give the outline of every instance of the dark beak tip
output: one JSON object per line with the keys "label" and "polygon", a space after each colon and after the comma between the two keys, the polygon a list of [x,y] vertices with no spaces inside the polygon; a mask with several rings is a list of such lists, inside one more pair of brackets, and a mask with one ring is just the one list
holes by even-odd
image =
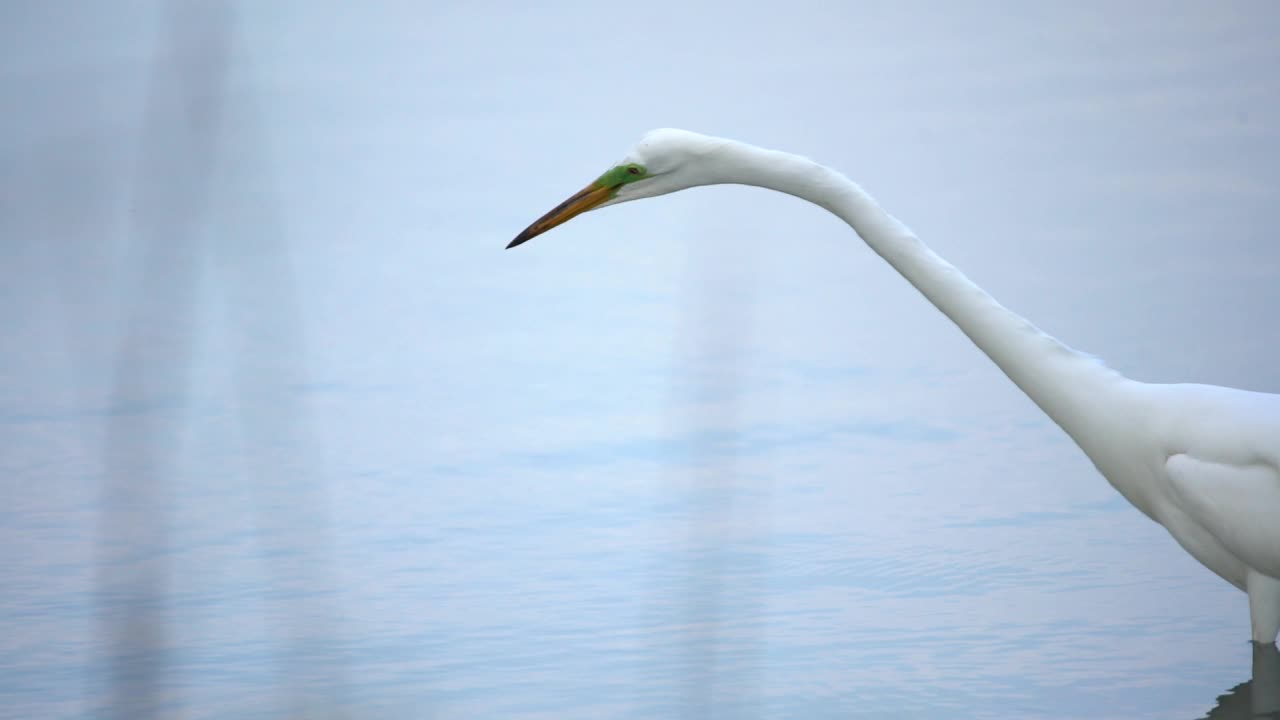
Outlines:
{"label": "dark beak tip", "polygon": [[610,190],[606,187],[593,183],[573,195],[545,214],[515,237],[505,248],[511,249],[562,224],[572,218],[599,205],[608,199]]}

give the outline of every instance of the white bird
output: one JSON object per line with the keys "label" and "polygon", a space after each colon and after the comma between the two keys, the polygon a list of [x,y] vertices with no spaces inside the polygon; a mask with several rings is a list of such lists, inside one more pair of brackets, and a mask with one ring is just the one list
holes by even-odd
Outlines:
{"label": "white bird", "polygon": [[839,173],[803,157],[680,130],[664,129],[649,132],[623,160],[521,232],[507,247],[514,247],[589,210],[703,185],[738,184],[762,187],[805,199],[839,216],[873,249],[966,334],[1030,399],[1073,439],[1116,490],[1144,514],[1161,525],[1200,563],[1248,594],[1253,642],[1273,644],[1280,629],[1280,395],[1198,384],[1148,384],[1126,378],[1090,356],[1071,349],[1006,308],[925,245],[854,182]]}

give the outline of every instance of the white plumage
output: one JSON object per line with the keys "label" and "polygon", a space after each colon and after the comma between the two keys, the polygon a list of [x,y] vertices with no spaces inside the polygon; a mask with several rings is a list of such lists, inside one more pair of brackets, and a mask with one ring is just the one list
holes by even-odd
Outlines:
{"label": "white plumage", "polygon": [[845,220],[866,243],[951,320],[1086,453],[1103,476],[1138,509],[1163,526],[1185,550],[1216,574],[1249,594],[1252,641],[1272,644],[1280,631],[1280,395],[1195,384],[1156,385],[1129,380],[1092,357],[1063,345],[999,303],[932,251],[853,182],[837,172],[802,157],[684,131],[665,129],[649,132],[617,168],[530,226],[510,244],[517,245],[587,210],[704,185],[737,184],[760,186],[808,200]]}

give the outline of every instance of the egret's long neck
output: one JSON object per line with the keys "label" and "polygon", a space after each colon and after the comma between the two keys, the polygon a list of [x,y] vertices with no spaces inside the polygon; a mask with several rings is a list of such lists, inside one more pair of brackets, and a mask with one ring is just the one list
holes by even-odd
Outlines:
{"label": "egret's long neck", "polygon": [[827,209],[848,223],[858,235],[964,332],[1032,400],[1088,452],[1100,429],[1109,424],[1102,408],[1115,406],[1102,401],[1105,395],[1115,395],[1125,378],[1094,359],[1072,350],[1000,304],[922,242],[856,184],[835,171],[798,156],[734,143],[717,152],[718,173],[728,182],[759,186],[800,197]]}

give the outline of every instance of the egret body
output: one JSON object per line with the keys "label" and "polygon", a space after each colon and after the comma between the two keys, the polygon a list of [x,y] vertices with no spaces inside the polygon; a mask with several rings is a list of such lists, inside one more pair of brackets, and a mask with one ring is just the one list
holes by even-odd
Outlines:
{"label": "egret body", "polygon": [[1216,574],[1248,594],[1253,642],[1274,643],[1280,628],[1280,395],[1198,384],[1148,384],[1127,378],[1088,355],[1072,350],[1000,304],[923,243],[856,184],[838,172],[803,157],[685,131],[666,129],[649,132],[621,162],[528,227],[507,246],[514,247],[589,210],[703,185],[736,184],[758,186],[800,197],[839,216],[874,250],[966,334],[1031,400],[1074,440],[1113,487],[1144,514],[1164,527],[1189,554]]}

